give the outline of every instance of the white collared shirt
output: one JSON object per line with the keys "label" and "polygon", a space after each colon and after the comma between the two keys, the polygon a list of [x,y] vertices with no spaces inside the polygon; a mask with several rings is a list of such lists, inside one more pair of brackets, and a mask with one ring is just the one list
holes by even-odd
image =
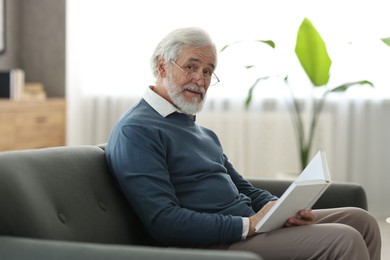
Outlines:
{"label": "white collared shirt", "polygon": [[165,117],[175,112],[179,112],[181,111],[172,104],[162,97],[153,91],[153,86],[149,86],[151,87],[148,87],[143,96],[144,100],[155,110],[162,116]]}

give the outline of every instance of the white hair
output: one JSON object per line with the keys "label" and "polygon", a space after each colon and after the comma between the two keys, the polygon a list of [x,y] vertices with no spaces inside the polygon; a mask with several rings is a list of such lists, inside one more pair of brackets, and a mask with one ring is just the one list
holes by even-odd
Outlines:
{"label": "white hair", "polygon": [[200,47],[211,46],[214,51],[216,57],[216,48],[208,33],[204,30],[200,28],[194,27],[188,27],[186,28],[180,28],[173,31],[164,37],[156,47],[151,58],[151,65],[152,71],[154,76],[157,77],[157,65],[159,58],[164,58],[166,64],[171,60],[175,61],[180,54],[184,46],[189,45],[195,47]]}

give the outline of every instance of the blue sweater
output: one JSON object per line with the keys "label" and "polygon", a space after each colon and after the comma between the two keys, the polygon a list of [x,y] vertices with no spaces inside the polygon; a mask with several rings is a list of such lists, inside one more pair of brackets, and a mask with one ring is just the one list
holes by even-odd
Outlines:
{"label": "blue sweater", "polygon": [[221,145],[216,135],[210,130],[196,124],[188,115],[176,112],[164,117],[155,111],[143,98],[139,103],[127,112],[117,123],[113,129],[106,148],[106,160],[123,193],[151,235],[159,244],[173,246],[203,246],[221,244],[227,244],[241,240],[242,230],[242,217],[249,217],[262,208],[267,202],[277,198],[265,190],[256,189],[240,175],[232,166],[223,152]]}

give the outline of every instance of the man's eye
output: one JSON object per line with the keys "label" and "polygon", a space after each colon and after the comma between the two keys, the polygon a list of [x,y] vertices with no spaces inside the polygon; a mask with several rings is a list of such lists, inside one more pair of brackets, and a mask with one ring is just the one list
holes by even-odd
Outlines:
{"label": "man's eye", "polygon": [[207,70],[203,71],[204,78],[205,77],[211,77],[212,76],[212,72],[208,70]]}
{"label": "man's eye", "polygon": [[185,69],[190,72],[196,72],[198,68],[198,67],[190,64],[186,66]]}

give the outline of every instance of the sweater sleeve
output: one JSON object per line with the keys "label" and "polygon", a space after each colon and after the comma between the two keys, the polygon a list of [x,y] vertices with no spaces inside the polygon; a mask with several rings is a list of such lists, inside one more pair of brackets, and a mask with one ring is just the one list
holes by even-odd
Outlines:
{"label": "sweater sleeve", "polygon": [[225,166],[228,172],[239,191],[241,193],[247,196],[251,199],[251,204],[254,211],[257,212],[268,202],[273,200],[277,200],[278,198],[267,191],[253,187],[253,185],[239,174],[233,167],[229,161],[226,155],[224,155]]}
{"label": "sweater sleeve", "polygon": [[227,215],[197,212],[181,207],[178,199],[175,194],[175,189],[170,179],[169,169],[167,163],[164,141],[158,131],[139,125],[122,126],[108,143],[106,150],[106,157],[108,164],[125,196],[153,238],[162,245],[179,246],[200,246],[232,243],[241,239],[243,226],[241,217]]}

